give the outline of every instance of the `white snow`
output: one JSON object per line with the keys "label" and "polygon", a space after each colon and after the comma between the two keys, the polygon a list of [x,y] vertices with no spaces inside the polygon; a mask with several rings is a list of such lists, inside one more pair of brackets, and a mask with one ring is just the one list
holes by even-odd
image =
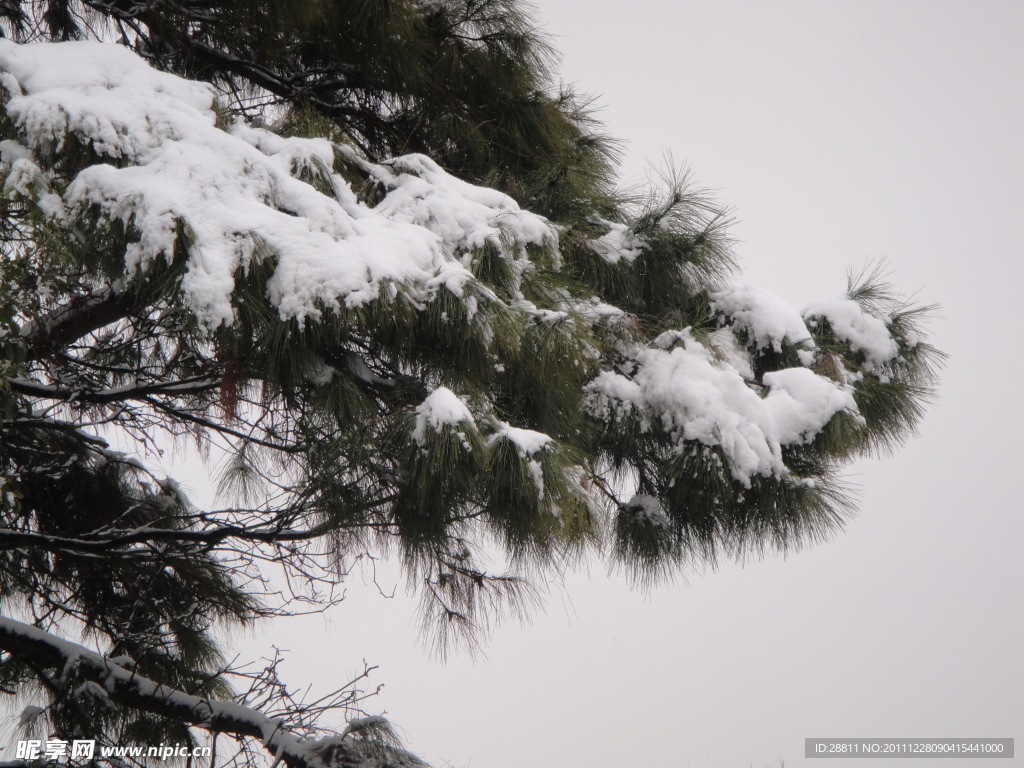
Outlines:
{"label": "white snow", "polygon": [[39,717],[44,714],[45,709],[36,705],[27,705],[22,711],[18,719],[18,725],[23,728],[34,724]]}
{"label": "white snow", "polygon": [[816,357],[816,349],[798,349],[796,352],[798,358],[801,364],[806,367],[811,367],[815,363]]}
{"label": "white snow", "polygon": [[507,439],[515,445],[523,456],[532,456],[545,448],[552,442],[552,438],[547,434],[532,430],[514,427],[504,422],[500,422],[500,428],[496,434]]}
{"label": "white snow", "polygon": [[760,287],[738,284],[711,294],[713,310],[730,317],[738,330],[745,331],[760,350],[769,346],[776,351],[781,351],[781,343],[786,340],[791,344],[805,343],[814,346],[810,334],[799,312],[785,300]]}
{"label": "white snow", "polygon": [[626,313],[620,308],[602,301],[595,296],[587,301],[567,301],[566,305],[589,323],[594,324],[613,318],[618,319],[622,318]]}
{"label": "white snow", "polygon": [[623,224],[599,219],[598,223],[608,227],[608,232],[598,238],[589,240],[589,244],[592,250],[610,264],[615,264],[622,260],[631,263],[641,254],[646,244]]}
{"label": "white snow", "polygon": [[26,147],[15,141],[3,139],[0,143],[0,155],[2,159],[5,179],[3,191],[7,195],[15,194],[28,195],[32,193],[34,184],[45,179],[43,171],[35,162],[31,151]]}
{"label": "white snow", "polygon": [[656,497],[644,494],[636,494],[623,506],[623,510],[649,526],[663,530],[668,530],[671,526],[670,520]]}
{"label": "white snow", "polygon": [[728,327],[722,327],[709,334],[708,340],[710,349],[714,352],[716,357],[735,370],[743,377],[752,380],[756,377],[752,365],[751,353],[740,344],[732,329]]}
{"label": "white snow", "polygon": [[475,423],[473,416],[465,402],[449,389],[444,387],[437,387],[416,409],[416,418],[413,437],[419,445],[423,445],[426,439],[427,429],[437,432],[447,425],[453,425],[463,422]]}
{"label": "white snow", "polygon": [[835,335],[856,351],[863,352],[865,359],[865,369],[870,371],[894,359],[900,352],[896,341],[889,332],[890,319],[877,317],[865,311],[860,304],[852,300],[839,300],[812,304],[804,309],[803,316],[809,324],[815,323],[815,318],[822,317],[827,319]]}
{"label": "white snow", "polygon": [[814,437],[835,414],[844,411],[859,416],[850,388],[841,387],[831,380],[815,374],[806,368],[790,368],[763,374],[763,381],[770,389],[763,401],[774,426],[774,437],[782,445],[792,445],[810,442]]}
{"label": "white snow", "polygon": [[[543,498],[545,486],[543,468],[540,463],[534,456],[545,449],[554,441],[549,435],[537,431],[515,427],[503,421],[499,421],[497,430],[488,440],[492,442],[500,438],[506,439],[516,446],[519,457],[527,460],[526,467],[535,486],[539,498]],[[553,505],[552,512],[557,516],[558,512],[557,507]]]}
{"label": "white snow", "polygon": [[377,206],[377,210],[395,221],[402,221],[429,229],[458,251],[467,251],[491,244],[503,250],[509,240],[524,258],[521,249],[530,244],[544,247],[557,245],[557,229],[543,217],[521,209],[513,199],[496,190],[472,185],[448,174],[429,157],[417,153],[392,159],[379,165],[368,165],[371,174],[390,191],[386,198]]}
{"label": "white snow", "polygon": [[[492,242],[511,258],[519,257],[528,243],[554,249],[558,230],[543,218],[522,210],[508,196],[454,179],[426,157],[414,155],[367,168],[390,191],[374,210],[361,203],[341,177],[331,173],[336,147],[321,139],[287,139],[237,122],[226,131],[216,128],[213,88],[152,70],[143,60],[121,46],[90,42],[20,45],[0,39],[0,81],[11,94],[6,110],[24,137],[24,145],[6,141],[2,149],[7,172],[6,193],[28,194],[43,175],[37,157],[76,138],[117,162],[96,164],[81,171],[59,198],[48,190],[44,211],[56,219],[69,218],[82,206],[97,206],[106,218],[131,224],[140,234],[125,256],[126,273],[145,267],[154,259],[171,257],[179,222],[184,222],[195,237],[182,287],[186,302],[204,326],[211,328],[234,321],[231,297],[238,268],[246,269],[264,245],[278,261],[267,294],[284,319],[318,318],[323,308],[361,305],[378,298],[384,280],[401,286],[417,302],[429,302],[442,288],[460,296],[472,276],[455,252]],[[328,175],[334,194],[328,197],[294,176],[306,167]]]}
{"label": "white snow", "polygon": [[604,371],[588,385],[588,407],[595,417],[608,421],[631,416],[639,418],[644,431],[657,427],[671,436],[680,451],[686,441],[696,441],[705,445],[721,447],[729,461],[730,470],[737,481],[749,488],[751,476],[789,475],[781,456],[781,447],[810,441],[838,411],[858,412],[851,391],[804,368],[788,369],[765,375],[767,395],[762,397],[745,383],[743,376],[729,364],[719,360],[687,332],[672,332],[656,339],[656,347],[635,350],[636,372],[629,376],[614,371]]}

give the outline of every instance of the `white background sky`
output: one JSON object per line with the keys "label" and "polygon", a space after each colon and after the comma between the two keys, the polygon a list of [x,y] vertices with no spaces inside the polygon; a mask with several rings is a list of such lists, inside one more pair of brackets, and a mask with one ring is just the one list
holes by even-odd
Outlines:
{"label": "white background sky", "polygon": [[[800,305],[841,293],[847,268],[884,256],[899,287],[944,307],[931,336],[951,357],[921,434],[894,456],[859,462],[848,475],[862,490],[860,513],[834,541],[781,558],[719,568],[645,595],[633,591],[598,564],[554,590],[531,626],[503,625],[488,645],[483,661],[456,656],[445,665],[430,659],[419,644],[412,601],[381,599],[355,579],[348,600],[330,615],[267,627],[245,651],[274,642],[292,650],[287,676],[326,685],[369,660],[386,686],[377,703],[406,731],[409,747],[437,765],[476,768],[672,767],[881,766],[879,761],[804,760],[803,739],[812,736],[933,737],[1014,737],[1024,753],[1024,504],[1020,500],[1024,460],[1024,308],[1024,151],[1024,2],[678,2],[647,0],[543,0],[537,17],[563,54],[562,78],[597,96],[609,132],[627,141],[623,174],[636,180],[668,150],[734,210],[744,277]],[[941,760],[943,767],[1024,765],[1024,757],[1002,761]]]}

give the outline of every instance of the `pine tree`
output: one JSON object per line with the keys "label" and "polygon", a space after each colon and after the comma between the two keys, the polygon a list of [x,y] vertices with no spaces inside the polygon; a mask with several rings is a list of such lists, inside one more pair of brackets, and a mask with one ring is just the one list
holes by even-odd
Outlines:
{"label": "pine tree", "polygon": [[[851,277],[845,298],[797,311],[765,291],[735,282],[727,212],[678,173],[644,196],[625,196],[614,189],[614,148],[576,94],[554,86],[552,53],[515,0],[259,1],[51,0],[0,5],[7,40],[0,41],[3,256],[0,260],[0,595],[9,618],[0,618],[0,686],[33,703],[22,719],[61,739],[96,738],[103,743],[196,743],[218,732],[235,736],[240,765],[261,745],[289,766],[413,764],[380,718],[355,716],[362,694],[350,687],[326,704],[297,703],[275,675],[228,669],[215,641],[218,628],[334,602],[332,589],[353,561],[368,552],[396,557],[423,598],[424,622],[443,650],[449,640],[475,641],[501,612],[523,612],[535,596],[529,577],[602,556],[641,583],[698,563],[818,541],[840,526],[849,504],[838,472],[851,458],[896,447],[919,422],[941,358],[920,328],[929,309],[904,302],[875,268]],[[222,507],[200,509],[157,467],[161,452],[190,445],[218,477]],[[477,564],[485,548],[506,558],[507,573],[488,574]],[[350,721],[341,731],[328,730],[337,709]],[[81,637],[95,652],[60,637]]]}

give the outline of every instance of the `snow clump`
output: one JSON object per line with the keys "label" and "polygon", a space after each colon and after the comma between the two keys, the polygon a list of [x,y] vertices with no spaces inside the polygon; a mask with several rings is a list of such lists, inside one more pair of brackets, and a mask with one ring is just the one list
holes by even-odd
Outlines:
{"label": "snow clump", "polygon": [[753,475],[785,477],[789,474],[782,457],[782,447],[810,442],[835,414],[844,411],[859,417],[852,390],[805,368],[786,369],[764,375],[767,394],[762,398],[732,366],[717,359],[711,351],[686,331],[663,334],[652,348],[638,348],[633,353],[634,370],[628,375],[613,371],[602,371],[587,387],[589,413],[606,422],[622,416],[636,415],[644,432],[657,428],[668,434],[681,452],[687,440],[722,448],[734,478],[748,488]]}
{"label": "snow clump", "polygon": [[808,323],[816,326],[819,318],[827,320],[837,338],[846,343],[855,351],[863,352],[865,360],[865,370],[870,372],[893,360],[899,353],[898,344],[889,331],[890,319],[878,317],[865,311],[857,301],[847,300],[814,303],[804,309],[803,315]]}
{"label": "snow clump", "polygon": [[445,426],[455,425],[464,422],[475,423],[473,416],[465,402],[450,389],[443,387],[437,387],[416,409],[416,416],[414,429],[412,435],[417,444],[422,445],[426,442],[427,430],[438,432]]}
{"label": "snow clump", "polygon": [[792,345],[802,344],[813,347],[811,336],[800,313],[788,302],[764,289],[747,285],[735,285],[710,294],[712,310],[730,318],[736,330],[745,332],[758,349],[770,348],[780,353],[782,341],[787,341]]}

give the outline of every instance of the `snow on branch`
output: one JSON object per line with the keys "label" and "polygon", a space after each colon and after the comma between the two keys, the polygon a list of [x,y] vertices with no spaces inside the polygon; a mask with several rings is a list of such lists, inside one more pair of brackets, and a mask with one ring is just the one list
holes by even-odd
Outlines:
{"label": "snow on branch", "polygon": [[791,368],[765,374],[763,383],[769,392],[762,398],[732,366],[724,365],[688,331],[664,333],[655,340],[653,348],[634,349],[635,373],[631,376],[605,370],[588,387],[588,405],[593,416],[606,421],[629,417],[639,418],[643,432],[658,427],[672,437],[680,451],[687,440],[723,449],[735,480],[748,488],[753,475],[786,477],[788,472],[783,460],[783,446],[809,443],[838,412],[858,413],[851,389],[803,368]]}
{"label": "snow on branch", "polygon": [[761,288],[745,285],[733,285],[711,294],[712,308],[717,312],[729,317],[736,329],[746,333],[758,349],[769,347],[779,352],[783,341],[793,344],[804,344],[813,347],[811,336],[799,312],[784,300]]}
{"label": "snow on branch", "polygon": [[61,682],[74,670],[78,677],[99,686],[112,701],[188,724],[210,732],[257,739],[272,757],[290,768],[331,768],[335,766],[381,766],[385,768],[413,768],[426,765],[410,753],[394,747],[381,748],[361,736],[382,727],[381,718],[354,719],[339,735],[316,740],[304,739],[292,733],[282,720],[265,716],[258,711],[234,702],[190,695],[139,675],[130,668],[130,663],[105,657],[83,646],[63,639],[41,629],[0,615],[0,648],[29,662],[43,672],[52,671]]}
{"label": "snow on branch", "polygon": [[[510,379],[529,357],[512,355],[532,323],[626,316],[604,296],[547,285],[526,296],[526,276],[538,248],[545,264],[560,270],[559,227],[498,191],[458,180],[424,155],[409,155],[374,164],[352,148],[322,139],[289,138],[238,121],[222,126],[211,86],[156,71],[126,47],[90,42],[21,45],[0,39],[0,84],[6,91],[7,139],[1,142],[3,193],[33,207],[34,213],[69,239],[92,225],[121,225],[128,247],[101,278],[118,286],[155,264],[180,260],[176,296],[207,331],[232,324],[245,296],[236,282],[260,266],[258,290],[283,321],[316,322],[327,311],[371,317],[368,305],[380,301],[384,311],[360,330],[372,336],[380,316],[396,328],[396,348],[444,348]],[[568,357],[586,376],[566,379],[565,387],[584,388],[582,415],[612,429],[627,419],[643,433],[660,430],[680,453],[688,442],[722,449],[735,481],[748,488],[753,476],[786,478],[785,448],[809,445],[839,413],[851,429],[869,424],[882,431],[918,412],[897,397],[871,396],[875,421],[855,397],[866,375],[883,384],[927,367],[909,311],[899,318],[855,297],[811,305],[803,314],[766,290],[718,282],[687,288],[705,296],[711,319],[683,316],[676,330],[635,343],[619,322],[622,337],[606,342],[604,357],[583,325]],[[101,287],[24,326],[21,334],[37,356],[135,311],[114,287]],[[221,379],[212,374],[209,381],[131,382],[85,391],[22,378],[11,383],[19,395],[100,405],[134,399],[198,428],[214,426],[202,415],[168,408],[160,398],[190,394],[175,387],[214,388]],[[655,254],[649,231],[599,220],[611,229],[587,247],[622,270],[646,260],[640,271],[686,272],[688,247],[701,239],[673,242],[679,253]],[[422,443],[429,427],[473,420],[460,393],[439,386],[441,379],[428,383],[434,394],[418,408],[413,440]],[[338,353],[353,376],[373,386],[394,384],[351,350]],[[483,300],[494,312],[468,345],[456,323],[472,321]],[[485,396],[475,410],[484,418],[492,405]],[[497,253],[501,269],[479,265]],[[364,184],[357,193],[346,179],[355,174]],[[394,311],[400,293],[409,312]],[[242,438],[221,425],[220,433]]]}
{"label": "snow on branch", "polygon": [[[237,122],[224,130],[218,127],[213,88],[157,71],[124,47],[93,42],[20,45],[0,40],[0,81],[7,92],[6,111],[20,138],[1,142],[6,194],[30,196],[50,220],[68,227],[88,210],[99,211],[102,221],[119,222],[137,235],[124,257],[127,275],[161,258],[171,261],[183,225],[193,239],[181,288],[187,305],[208,329],[234,322],[232,295],[236,274],[270,253],[277,263],[267,293],[283,319],[318,318],[323,308],[357,307],[377,298],[385,281],[402,286],[416,301],[429,301],[442,289],[459,296],[473,277],[459,253],[491,242],[515,259],[526,246],[557,243],[557,229],[541,217],[523,210],[508,196],[456,180],[422,155],[399,158],[379,167],[360,160],[388,192],[374,209],[361,202],[342,177],[333,171],[336,147],[324,139],[290,139]],[[83,145],[102,160],[82,168],[64,188],[51,170],[55,156],[73,144]],[[309,172],[321,174],[330,186],[329,195],[298,177]]]}

